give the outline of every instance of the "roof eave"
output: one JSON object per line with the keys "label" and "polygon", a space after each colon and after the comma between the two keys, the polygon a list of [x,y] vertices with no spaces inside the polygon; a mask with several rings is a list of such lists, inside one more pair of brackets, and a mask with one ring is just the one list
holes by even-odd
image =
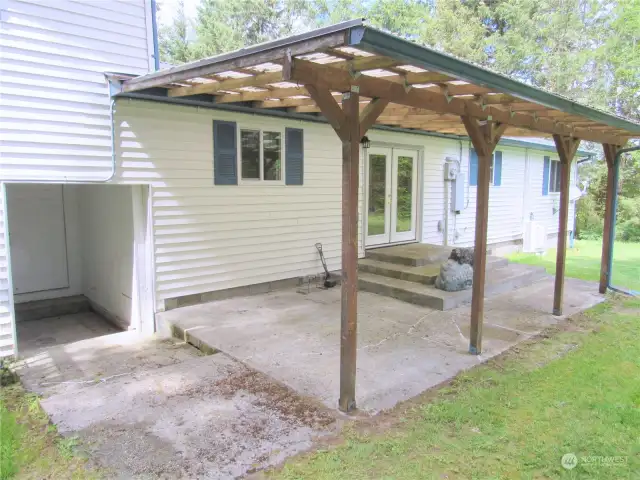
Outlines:
{"label": "roof eave", "polygon": [[357,19],[343,22],[323,28],[273,41],[267,42],[227,53],[184,64],[131,79],[123,85],[123,92],[133,92],[187,79],[219,73],[237,68],[250,67],[260,63],[283,59],[288,51],[292,56],[313,53],[319,49],[334,48],[347,45],[352,41],[357,41],[358,36],[353,34],[352,30],[363,32],[363,19]]}
{"label": "roof eave", "polygon": [[616,128],[626,130],[633,134],[640,135],[640,124],[635,123],[600,110],[585,106],[555,94],[544,91],[462,60],[434,50],[425,48],[414,43],[370,27],[364,26],[353,30],[350,36],[350,46],[358,47],[370,52],[395,58],[426,69],[449,75],[471,83],[489,88],[558,110],[575,115],[582,116],[594,121],[604,123]]}

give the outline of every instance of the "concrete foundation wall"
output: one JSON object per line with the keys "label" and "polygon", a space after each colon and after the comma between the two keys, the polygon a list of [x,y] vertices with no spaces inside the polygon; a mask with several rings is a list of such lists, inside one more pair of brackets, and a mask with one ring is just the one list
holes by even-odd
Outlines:
{"label": "concrete foundation wall", "polygon": [[89,300],[94,309],[124,328],[129,327],[132,316],[133,239],[132,187],[109,185],[83,185],[78,187],[79,213],[82,228],[81,243],[83,278],[83,293]]}

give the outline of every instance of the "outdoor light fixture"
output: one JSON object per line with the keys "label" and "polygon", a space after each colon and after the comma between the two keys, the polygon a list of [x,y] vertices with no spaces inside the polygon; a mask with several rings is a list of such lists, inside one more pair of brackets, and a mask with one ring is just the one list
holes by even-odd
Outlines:
{"label": "outdoor light fixture", "polygon": [[362,148],[367,149],[370,147],[370,141],[368,137],[367,136],[363,136],[360,142]]}

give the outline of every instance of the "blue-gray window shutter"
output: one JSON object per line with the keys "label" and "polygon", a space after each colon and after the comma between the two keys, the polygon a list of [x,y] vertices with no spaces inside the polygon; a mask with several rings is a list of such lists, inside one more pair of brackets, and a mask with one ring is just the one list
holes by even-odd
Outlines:
{"label": "blue-gray window shutter", "polygon": [[470,151],[470,160],[469,181],[469,185],[473,186],[477,186],[478,176],[478,156],[476,151],[472,148]]}
{"label": "blue-gray window shutter", "polygon": [[304,175],[304,150],[303,129],[285,128],[285,150],[286,154],[285,163],[285,181],[286,185],[303,185]]}
{"label": "blue-gray window shutter", "polygon": [[213,120],[213,127],[214,155],[214,185],[238,185],[237,164],[237,145],[236,122],[222,121]]}
{"label": "blue-gray window shutter", "polygon": [[542,191],[542,195],[544,196],[548,195],[549,191],[549,187],[550,165],[550,157],[545,155],[544,159],[543,176]]}
{"label": "blue-gray window shutter", "polygon": [[494,151],[494,179],[493,186],[501,186],[502,162],[502,151]]}

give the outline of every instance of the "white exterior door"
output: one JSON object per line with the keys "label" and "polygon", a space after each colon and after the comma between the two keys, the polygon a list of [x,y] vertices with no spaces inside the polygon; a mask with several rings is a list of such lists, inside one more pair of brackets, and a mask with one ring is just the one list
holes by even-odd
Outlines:
{"label": "white exterior door", "polygon": [[365,228],[365,246],[372,246],[416,240],[417,208],[417,181],[418,151],[390,148],[371,148],[367,150],[366,171],[366,205]]}
{"label": "white exterior door", "polygon": [[63,185],[29,184],[14,184],[7,187],[9,238],[13,265],[12,272],[14,294],[21,294],[67,288],[69,284],[63,193]]}

